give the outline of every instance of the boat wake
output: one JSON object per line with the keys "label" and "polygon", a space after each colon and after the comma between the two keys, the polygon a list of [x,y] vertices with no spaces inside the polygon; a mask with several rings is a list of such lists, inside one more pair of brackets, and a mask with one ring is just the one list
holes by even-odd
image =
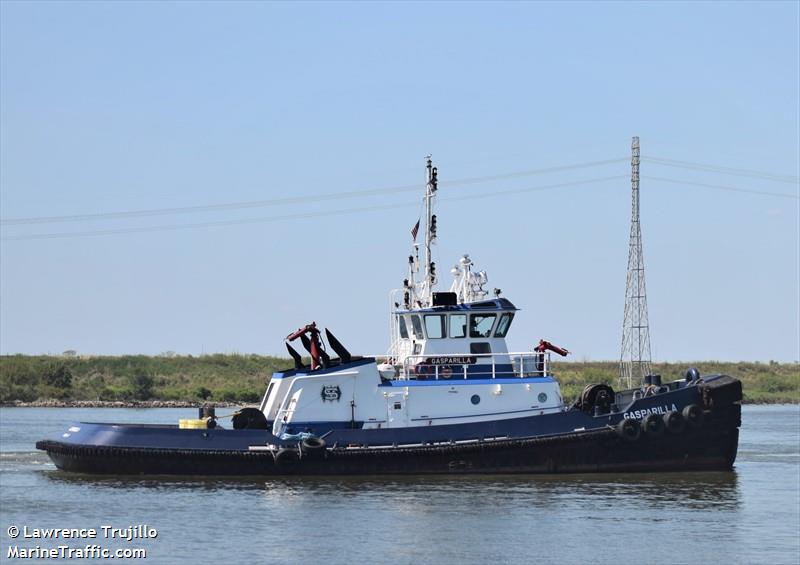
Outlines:
{"label": "boat wake", "polygon": [[54,469],[55,467],[46,454],[39,451],[14,451],[10,452],[0,452],[0,473],[37,469]]}

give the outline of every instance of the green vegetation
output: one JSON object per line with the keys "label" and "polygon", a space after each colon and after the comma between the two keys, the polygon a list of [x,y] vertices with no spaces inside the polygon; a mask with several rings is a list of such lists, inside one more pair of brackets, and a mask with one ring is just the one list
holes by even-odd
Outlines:
{"label": "green vegetation", "polygon": [[[152,357],[146,356],[96,357],[0,356],[0,402],[31,401],[46,399],[104,401],[155,400],[259,402],[272,372],[292,366],[291,360],[255,355],[217,355],[199,356]],[[689,366],[696,366],[702,374],[724,373],[742,379],[744,387],[745,401],[753,403],[800,403],[800,364],[756,363],[693,362],[655,365],[654,369],[665,381],[678,379]],[[559,377],[565,399],[574,399],[587,383],[604,382],[616,387],[618,366],[616,362],[556,362],[553,366],[554,373]]]}
{"label": "green vegetation", "polygon": [[260,400],[269,379],[274,371],[292,366],[292,360],[254,355],[219,355],[159,357],[141,356],[99,357],[0,356],[0,402],[31,401],[47,399],[105,401],[157,400],[255,402]]}
{"label": "green vegetation", "polygon": [[[664,382],[671,381],[682,378],[687,368],[695,367],[703,374],[726,374],[742,380],[745,403],[800,403],[800,363],[779,363],[772,361],[767,363],[753,362],[733,362],[699,361],[697,362],[659,363],[653,365],[653,373],[661,375]],[[553,370],[561,385],[563,397],[567,399],[576,398],[586,384],[602,382],[617,388],[619,366],[617,362],[553,362]]]}

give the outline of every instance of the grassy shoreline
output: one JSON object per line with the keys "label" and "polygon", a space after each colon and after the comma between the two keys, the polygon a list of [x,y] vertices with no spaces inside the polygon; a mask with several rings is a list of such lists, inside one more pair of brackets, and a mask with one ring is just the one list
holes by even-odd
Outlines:
{"label": "grassy shoreline", "polygon": [[[256,355],[228,355],[216,354],[197,357],[116,356],[112,357],[0,356],[0,405],[75,406],[157,406],[159,402],[171,407],[192,407],[206,402],[223,405],[259,402],[273,372],[292,366],[291,359]],[[800,403],[800,363],[697,361],[653,364],[654,373],[661,374],[664,381],[679,379],[688,367],[697,367],[702,374],[727,374],[742,380],[744,388],[744,402],[767,404]],[[618,388],[617,374],[618,363],[611,361],[553,362],[553,373],[559,378],[564,399],[572,399],[589,383],[603,382]]]}
{"label": "grassy shoreline", "polygon": [[5,408],[198,408],[205,405],[221,408],[237,408],[247,403],[221,401],[217,402],[211,401],[187,401],[165,400],[131,401],[74,400],[46,399],[38,399],[33,401],[21,401],[17,400],[0,403],[0,407]]}

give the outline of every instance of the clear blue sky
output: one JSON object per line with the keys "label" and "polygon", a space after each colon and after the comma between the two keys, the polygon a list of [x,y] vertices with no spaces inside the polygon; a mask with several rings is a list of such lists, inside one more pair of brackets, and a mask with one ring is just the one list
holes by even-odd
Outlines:
{"label": "clear blue sky", "polygon": [[[424,179],[424,155],[432,152],[442,180],[437,258],[442,275],[466,251],[521,310],[510,335],[510,346],[523,351],[543,337],[571,349],[576,360],[619,357],[630,213],[630,183],[625,179],[446,203],[444,199],[629,174],[630,136],[640,135],[642,147],[642,216],[653,354],[656,360],[798,360],[798,185],[755,177],[666,167],[646,159],[657,157],[798,176],[798,2],[622,3],[306,3],[4,2],[0,3],[0,214],[4,220],[231,203],[420,184],[420,191],[147,217],[2,226],[0,350],[4,353],[58,353],[67,349],[96,354],[200,352],[283,353],[282,337],[312,319],[331,328],[354,353],[379,353],[387,349],[388,290],[401,284]],[[306,213],[317,216],[192,229],[25,240],[18,236],[263,218]],[[445,181],[619,158],[609,165],[448,187]],[[669,183],[648,176],[794,195],[787,198]],[[397,204],[399,208],[319,215],[326,211]]]}

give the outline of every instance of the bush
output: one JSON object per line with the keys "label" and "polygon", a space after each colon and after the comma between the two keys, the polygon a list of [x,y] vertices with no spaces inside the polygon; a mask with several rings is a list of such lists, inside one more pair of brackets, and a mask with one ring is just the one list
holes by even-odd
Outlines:
{"label": "bush", "polygon": [[236,402],[254,403],[260,401],[261,397],[260,393],[251,390],[243,389],[228,389],[230,388],[221,390],[216,396],[217,399],[225,401]]}
{"label": "bush", "polygon": [[148,400],[153,397],[154,378],[140,371],[136,371],[133,375],[129,377],[129,383],[132,397],[137,400]]}
{"label": "bush", "polygon": [[68,367],[63,364],[60,365],[48,367],[44,375],[45,384],[49,386],[61,389],[67,389],[72,387],[72,374]]}

